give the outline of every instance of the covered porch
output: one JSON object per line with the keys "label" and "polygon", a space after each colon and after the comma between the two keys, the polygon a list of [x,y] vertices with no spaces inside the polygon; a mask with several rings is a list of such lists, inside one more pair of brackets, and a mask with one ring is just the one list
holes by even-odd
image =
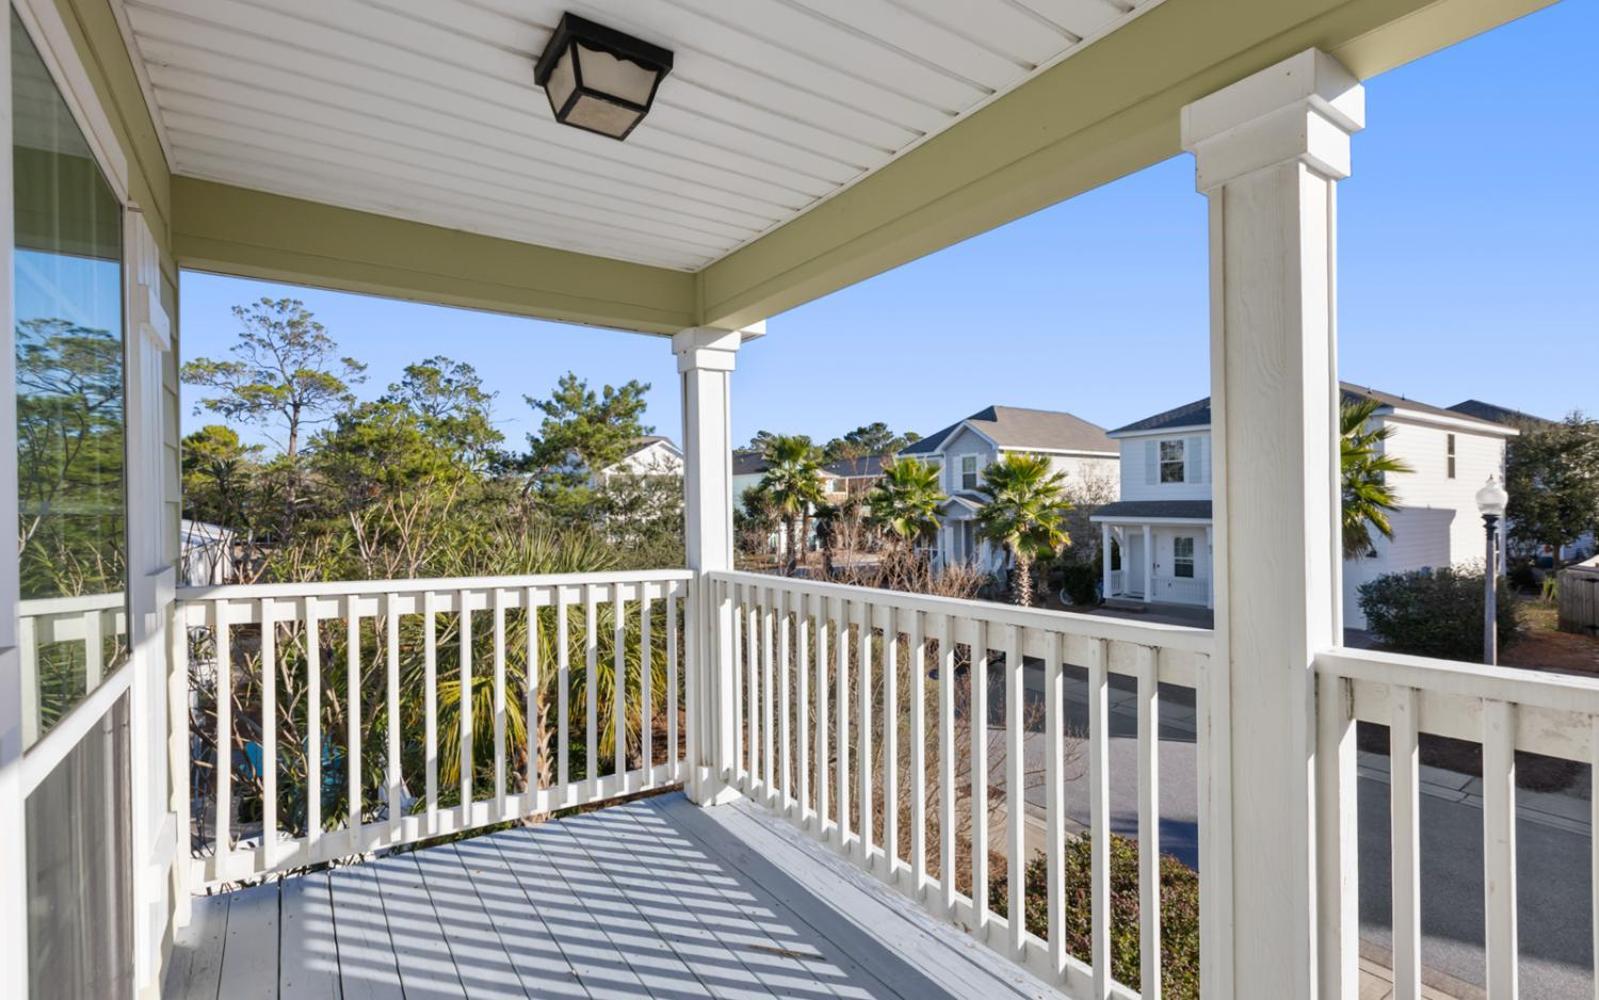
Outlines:
{"label": "covered porch", "polygon": [[1101,593],[1104,600],[1213,608],[1215,604],[1214,539],[1211,501],[1119,501],[1098,509],[1089,520],[1101,528]]}
{"label": "covered porch", "polygon": [[[533,72],[567,10],[547,3],[269,0],[12,0],[7,85],[66,110],[38,134],[14,120],[8,178],[47,135],[77,180],[100,178],[92,210],[55,194],[3,213],[63,258],[84,259],[82,218],[98,219],[91,260],[110,269],[126,443],[126,496],[113,514],[127,563],[105,604],[27,601],[14,563],[0,590],[0,972],[7,996],[528,995],[1159,996],[1198,980],[1207,998],[1357,997],[1361,993],[1360,880],[1389,877],[1394,995],[1422,994],[1419,754],[1423,732],[1481,746],[1484,986],[1494,998],[1518,996],[1517,753],[1594,764],[1599,682],[1342,648],[1338,611],[1335,324],[1336,191],[1365,118],[1363,80],[1541,6],[1536,0],[1186,0],[940,3],[581,4],[584,13],[677,58],[623,143],[562,125]],[[1214,630],[1152,624],[734,571],[731,407],[737,366],[781,312],[1185,151],[1209,206],[1214,507],[1202,534]],[[178,587],[180,293],[185,268],[604,327],[656,338],[681,382],[685,565],[627,573]],[[1162,687],[1192,697],[1201,964],[1167,965],[1161,851]],[[1363,866],[1357,848],[1356,725],[1386,726],[1392,762],[1390,871]],[[1157,521],[1101,522],[1136,563],[1143,600],[1156,597]],[[41,708],[36,665],[45,643],[82,668],[68,700]],[[1072,766],[1087,776],[1086,836],[1070,833],[1063,791]],[[1113,678],[1135,730],[1113,767],[1109,715]],[[18,451],[17,382],[4,378],[2,456]],[[18,552],[17,465],[5,464],[4,538]],[[490,691],[460,704],[449,754],[440,691]],[[1112,841],[1112,796],[1133,804],[1136,832]],[[1086,730],[1068,732],[1067,677],[1081,685]],[[1113,901],[1137,923],[1137,947],[1120,950]],[[304,685],[308,707],[278,710],[284,676]],[[1136,871],[1112,867],[1113,844],[1137,851]],[[0,329],[16,340],[17,304],[7,295]],[[318,699],[348,706],[335,728]],[[618,684],[587,682],[608,661]],[[1041,837],[1021,822],[1036,799]],[[1073,849],[1087,873],[1067,884]]]}

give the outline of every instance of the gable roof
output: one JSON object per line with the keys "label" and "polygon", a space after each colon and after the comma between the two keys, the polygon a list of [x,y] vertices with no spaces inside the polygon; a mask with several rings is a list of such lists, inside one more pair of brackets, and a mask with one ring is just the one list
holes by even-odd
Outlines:
{"label": "gable roof", "polygon": [[638,438],[624,455],[623,459],[633,456],[657,444],[664,444],[674,453],[681,457],[681,451],[670,438],[660,435],[647,435]]}
{"label": "gable roof", "polygon": [[1474,399],[1468,399],[1447,408],[1455,413],[1507,426],[1515,426],[1522,425],[1538,427],[1553,426],[1557,422],[1521,411]]}
{"label": "gable roof", "polygon": [[732,454],[732,475],[743,475],[758,474],[766,471],[769,466],[762,451],[755,449],[735,449]]}
{"label": "gable roof", "polygon": [[[1346,404],[1366,400],[1373,401],[1383,408],[1411,410],[1480,424],[1498,430],[1499,421],[1490,420],[1457,408],[1442,408],[1390,393],[1341,381],[1340,386],[1343,400]],[[1121,427],[1109,432],[1112,437],[1164,430],[1209,427],[1212,415],[1209,396]]]}
{"label": "gable roof", "polygon": [[996,444],[999,448],[1009,450],[1073,451],[1113,453],[1118,449],[1102,427],[1066,412],[992,405],[901,450],[900,454],[913,456],[934,454],[963,426],[969,426]]}
{"label": "gable roof", "polygon": [[826,464],[822,467],[824,471],[842,478],[853,478],[876,477],[882,475],[884,463],[890,459],[892,455],[870,455],[857,458],[840,459]]}

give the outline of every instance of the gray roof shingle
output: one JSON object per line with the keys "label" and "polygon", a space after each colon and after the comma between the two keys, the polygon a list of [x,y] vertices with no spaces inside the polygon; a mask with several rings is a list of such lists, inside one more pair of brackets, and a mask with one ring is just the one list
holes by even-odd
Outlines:
{"label": "gray roof shingle", "polygon": [[932,455],[963,424],[970,424],[1002,448],[1016,450],[1072,451],[1114,453],[1118,450],[1116,443],[1109,438],[1104,428],[1066,412],[992,405],[903,449],[900,455]]}
{"label": "gray roof shingle", "polygon": [[1212,502],[1208,500],[1156,500],[1152,501],[1119,501],[1102,506],[1092,513],[1090,520],[1114,518],[1176,518],[1208,521],[1212,519]]}
{"label": "gray roof shingle", "polygon": [[[1112,430],[1110,434],[1117,435],[1171,429],[1206,427],[1211,423],[1210,399],[1207,397]],[[1487,425],[1501,423],[1461,409],[1438,407],[1399,395],[1343,382],[1340,386],[1345,404],[1367,399],[1375,401],[1381,406],[1414,410],[1435,415],[1470,420]]]}

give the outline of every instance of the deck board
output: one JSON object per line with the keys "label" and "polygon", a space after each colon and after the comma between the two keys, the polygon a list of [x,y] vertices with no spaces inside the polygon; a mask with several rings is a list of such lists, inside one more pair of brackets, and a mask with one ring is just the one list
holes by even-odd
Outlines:
{"label": "deck board", "polygon": [[260,996],[352,1000],[436,997],[713,1000],[920,1000],[924,998],[1059,998],[1052,990],[755,805],[741,802],[704,811],[674,794],[368,861],[195,901],[193,921],[176,936],[163,996],[191,1000]]}

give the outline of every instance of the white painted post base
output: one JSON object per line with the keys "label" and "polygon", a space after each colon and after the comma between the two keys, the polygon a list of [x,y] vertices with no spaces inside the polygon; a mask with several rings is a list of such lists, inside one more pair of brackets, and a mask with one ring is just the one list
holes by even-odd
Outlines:
{"label": "white painted post base", "polygon": [[671,338],[682,382],[686,562],[696,573],[691,604],[686,619],[685,654],[689,716],[687,731],[688,773],[686,792],[695,803],[710,805],[729,801],[739,794],[724,781],[734,762],[733,700],[735,692],[729,676],[732,635],[731,606],[714,594],[705,574],[733,569],[730,379],[737,351],[746,336],[759,336],[763,326],[748,331],[701,328],[682,330]]}
{"label": "white painted post base", "polygon": [[1203,994],[1245,1000],[1353,996],[1358,984],[1342,977],[1353,965],[1357,944],[1343,899],[1322,899],[1319,924],[1313,655],[1334,644],[1339,570],[1337,521],[1337,390],[1335,340],[1335,183],[1349,173],[1350,135],[1363,126],[1364,97],[1356,79],[1324,52],[1308,50],[1185,107],[1182,118],[1183,145],[1196,155],[1197,186],[1210,200],[1216,655],[1205,671],[1204,693],[1209,714],[1200,755]]}

